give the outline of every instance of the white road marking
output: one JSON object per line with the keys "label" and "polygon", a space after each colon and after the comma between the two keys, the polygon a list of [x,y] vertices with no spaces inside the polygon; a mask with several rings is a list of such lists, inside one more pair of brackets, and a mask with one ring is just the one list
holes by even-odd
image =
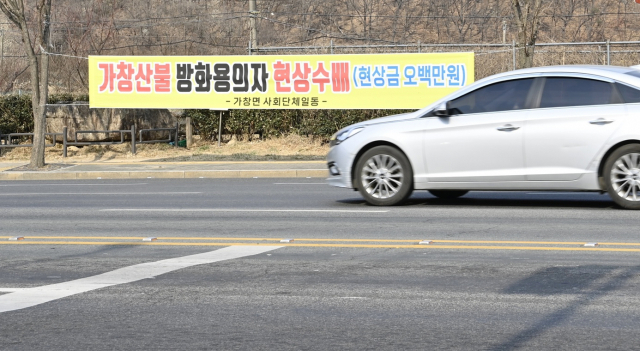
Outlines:
{"label": "white road marking", "polygon": [[526,194],[529,195],[603,195],[605,194],[600,194],[596,192],[530,192]]}
{"label": "white road marking", "polygon": [[111,192],[107,193],[8,193],[0,194],[0,196],[37,196],[60,195],[172,195],[195,194],[202,194],[202,192],[126,192],[116,193]]}
{"label": "white road marking", "polygon": [[89,277],[61,283],[32,288],[21,289],[11,293],[0,296],[0,313],[22,309],[45,303],[51,301],[101,288],[138,281],[144,279],[148,279],[177,270],[197,265],[207,264],[215,262],[259,254],[280,248],[281,246],[232,246],[210,252],[147,263],[121,268],[113,271]]}
{"label": "white road marking", "polygon": [[45,186],[123,186],[142,185],[146,185],[149,183],[138,183],[116,184],[109,184],[87,183],[82,184],[80,183],[27,183],[25,184],[0,184],[0,187],[22,187]]}
{"label": "white road marking", "polygon": [[283,212],[287,213],[292,212],[308,212],[331,213],[386,213],[390,210],[321,210],[316,210],[310,209],[310,210],[266,209],[101,209],[102,212]]}
{"label": "white road marking", "polygon": [[26,289],[24,288],[0,288],[0,293],[8,293],[20,291]]}
{"label": "white road marking", "polygon": [[368,299],[365,297],[340,297],[338,298],[345,299]]}
{"label": "white road marking", "polygon": [[274,185],[327,185],[327,183],[274,183]]}

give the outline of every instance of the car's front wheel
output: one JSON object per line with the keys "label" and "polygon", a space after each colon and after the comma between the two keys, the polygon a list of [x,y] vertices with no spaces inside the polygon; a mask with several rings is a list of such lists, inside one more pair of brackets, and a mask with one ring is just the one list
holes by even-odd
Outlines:
{"label": "car's front wheel", "polygon": [[607,190],[611,198],[619,205],[624,208],[637,210],[640,209],[640,145],[636,144],[631,144],[622,147],[613,152],[607,160],[604,167],[604,179]]}
{"label": "car's front wheel", "polygon": [[358,190],[369,204],[380,206],[388,206],[398,204],[407,199],[411,194],[413,190],[413,172],[410,163],[404,154],[397,149],[390,146],[377,146],[367,151],[362,155],[357,163],[356,168],[355,180]]}

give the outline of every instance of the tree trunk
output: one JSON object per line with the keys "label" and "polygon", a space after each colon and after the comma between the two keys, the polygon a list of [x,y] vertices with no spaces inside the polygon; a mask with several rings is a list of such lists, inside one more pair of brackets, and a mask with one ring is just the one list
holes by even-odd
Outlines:
{"label": "tree trunk", "polygon": [[31,95],[34,124],[34,128],[33,145],[30,160],[30,166],[33,168],[41,168],[45,166],[44,152],[45,146],[45,142],[44,138],[46,119],[46,101],[42,102],[42,91],[41,86],[43,83],[41,80],[40,70],[43,60],[47,60],[47,55],[41,55],[40,59],[35,56],[30,61],[30,67],[32,86],[32,97]]}
{"label": "tree trunk", "polygon": [[518,31],[517,38],[517,43],[518,49],[517,58],[518,68],[528,68],[533,66],[534,53],[539,29],[540,15],[542,8],[542,0],[512,0],[512,7]]}
{"label": "tree trunk", "polygon": [[[44,157],[45,151],[46,107],[48,99],[48,82],[49,60],[46,50],[50,47],[50,24],[51,0],[37,0],[36,5],[36,22],[31,25],[35,28],[29,28],[23,0],[12,1],[0,0],[0,9],[21,31],[23,46],[29,62],[31,81],[31,93],[34,127],[33,145],[30,160],[30,168],[41,168],[45,166],[45,161]],[[31,34],[33,32],[35,36],[32,41]]]}
{"label": "tree trunk", "polygon": [[528,68],[533,67],[533,62],[535,50],[535,41],[527,40],[523,32],[522,35],[518,34],[517,48],[518,46],[517,57],[517,68]]}

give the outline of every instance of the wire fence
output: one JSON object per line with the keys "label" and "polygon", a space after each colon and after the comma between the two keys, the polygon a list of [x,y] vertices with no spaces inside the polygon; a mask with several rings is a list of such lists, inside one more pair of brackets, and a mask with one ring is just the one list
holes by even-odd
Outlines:
{"label": "wire fence", "polygon": [[[254,55],[276,54],[281,55],[308,54],[362,54],[385,53],[434,53],[467,51],[475,53],[476,80],[490,75],[520,68],[517,63],[518,51],[523,49],[514,42],[502,44],[426,44],[422,43],[390,45],[375,45],[311,46],[287,47],[270,47],[248,48],[249,52]],[[553,43],[540,43],[535,45],[534,66],[586,64],[591,65],[606,65],[629,66],[640,64],[640,41],[621,41],[615,42],[605,41],[601,42]]]}
{"label": "wire fence", "polygon": [[[475,80],[491,75],[520,68],[517,63],[518,52],[523,49],[514,43],[496,44],[466,43],[462,44],[428,44],[419,42],[412,44],[371,45],[340,45],[312,46],[295,46],[247,48],[246,52],[253,55],[288,55],[333,54],[414,53],[475,52]],[[640,41],[604,41],[600,42],[552,43],[539,43],[535,45],[534,66],[563,65],[580,64],[630,66],[640,64]],[[49,79],[52,93],[86,94],[88,90],[88,63],[86,57],[51,52],[50,75]],[[21,94],[28,93],[30,89],[30,82],[27,57],[15,54],[9,55],[0,49],[0,92],[6,94]]]}

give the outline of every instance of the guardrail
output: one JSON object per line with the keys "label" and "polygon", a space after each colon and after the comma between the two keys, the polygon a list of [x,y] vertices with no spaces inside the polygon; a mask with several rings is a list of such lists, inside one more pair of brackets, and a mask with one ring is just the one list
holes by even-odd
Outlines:
{"label": "guardrail", "polygon": [[[136,143],[165,143],[163,142],[170,143],[172,140],[172,136],[175,144],[174,146],[177,146],[178,135],[179,129],[179,124],[177,121],[174,128],[163,128],[147,129],[143,129],[139,130],[139,139]],[[152,140],[143,140],[143,133],[152,132],[158,132],[160,131],[168,131],[168,139]]]}
{"label": "guardrail", "polygon": [[[131,150],[132,154],[136,154],[136,144],[141,143],[167,143],[174,142],[174,147],[178,146],[179,123],[173,128],[159,128],[143,129],[139,130],[139,140],[136,140],[136,130],[134,125],[130,130],[95,130],[75,131],[73,141],[68,141],[68,127],[63,127],[63,133],[45,133],[45,136],[52,137],[52,144],[45,144],[45,147],[55,147],[57,144],[57,137],[62,135],[63,157],[67,157],[67,148],[70,146],[109,145],[113,145],[122,144],[129,140],[131,141]],[[33,143],[29,144],[14,144],[13,140],[19,137],[29,137],[33,140],[34,133],[11,133],[7,134],[0,134],[0,157],[5,148],[28,147],[33,147]],[[78,135],[87,134],[116,134],[120,133],[120,141],[78,141]],[[151,132],[168,132],[168,139],[154,140],[144,140],[142,135]],[[130,135],[130,139],[125,140],[125,135]]]}
{"label": "guardrail", "polygon": [[[33,133],[12,133],[8,134],[0,134],[0,147],[6,148],[7,147],[32,147],[34,144],[13,144],[12,139],[16,137],[33,136]],[[45,144],[45,147],[51,147],[56,146],[56,140],[55,136],[59,136],[63,133],[45,133],[45,136],[54,136],[53,140],[53,144]]]}

